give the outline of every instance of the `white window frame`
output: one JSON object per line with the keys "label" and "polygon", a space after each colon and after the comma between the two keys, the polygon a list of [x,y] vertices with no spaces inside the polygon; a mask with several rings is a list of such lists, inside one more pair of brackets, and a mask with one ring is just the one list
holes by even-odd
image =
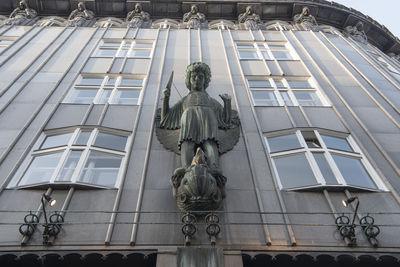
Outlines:
{"label": "white window frame", "polygon": [[[281,41],[256,42],[251,42],[241,41],[235,43],[235,47],[239,57],[239,59],[244,60],[269,60],[288,61],[292,61],[299,60],[298,56],[294,49],[289,42]],[[273,52],[287,52],[290,56],[290,58],[278,58],[274,56]],[[249,58],[241,56],[240,52],[255,52],[258,58]],[[241,44],[242,45],[252,46],[252,48],[240,48]],[[281,46],[284,48],[274,48],[271,46]],[[268,58],[265,58],[263,53],[268,53]]]}
{"label": "white window frame", "polygon": [[[264,134],[264,139],[269,153],[269,157],[271,161],[273,170],[277,178],[278,187],[282,190],[293,191],[300,190],[331,189],[336,189],[340,188],[347,189],[352,189],[376,192],[379,191],[389,191],[378,174],[369,162],[353,138],[349,134],[321,129],[291,129],[282,131],[268,133]],[[280,179],[278,170],[273,159],[276,158],[294,155],[297,154],[304,154],[316,180],[316,184],[291,188],[284,188]],[[360,160],[360,162],[376,187],[376,189],[347,184],[332,156],[334,154]],[[302,147],[283,151],[272,152],[268,142],[268,138],[282,136],[295,133],[299,142]],[[338,183],[337,185],[333,185],[327,184],[313,155],[313,152],[323,154]],[[354,152],[352,152],[336,149],[328,148],[322,139],[321,134],[345,139]],[[321,146],[321,148],[309,148],[306,143],[301,132],[304,131],[313,131]]]}
{"label": "white window frame", "polygon": [[[79,127],[70,127],[46,131],[39,137],[31,152],[31,156],[26,159],[21,166],[10,183],[7,188],[31,188],[40,187],[46,185],[58,186],[73,185],[84,187],[88,187],[104,189],[110,189],[119,188],[123,174],[122,170],[126,167],[127,162],[126,153],[132,136],[131,132],[101,127],[91,127],[81,126]],[[121,158],[121,162],[116,179],[112,187],[96,184],[86,183],[79,180],[81,174],[87,161],[89,156],[92,151],[119,157]],[[19,185],[25,174],[36,157],[57,153],[57,152],[61,152],[62,154],[53,172],[51,177],[48,181],[29,184]],[[95,146],[94,147],[94,142],[99,133],[104,133],[128,137],[123,151]],[[72,151],[81,151],[80,157],[76,165],[70,180],[68,181],[57,181],[56,179],[63,169]],[[47,136],[60,135],[58,134],[73,133],[66,145],[59,146],[41,149],[40,147],[44,142]],[[73,145],[82,131],[92,131],[86,145]]]}
{"label": "white window frame", "polygon": [[[307,91],[315,93],[319,99],[322,105],[300,105],[303,106],[331,106],[326,99],[322,94],[317,85],[311,77],[291,77],[293,78],[285,77],[287,78],[279,77],[253,76],[246,76],[246,83],[254,106],[265,106],[267,105],[257,104],[253,96],[252,91],[273,92],[278,102],[279,106],[286,106],[286,104],[281,93],[282,92],[287,92],[292,103],[293,104],[289,106],[300,106],[298,101],[293,92],[298,92]],[[305,81],[310,84],[310,88],[291,88],[288,81],[294,80]],[[264,80],[269,81],[272,87],[251,87],[249,82],[254,80]],[[279,80],[283,83],[285,87],[283,88],[278,87],[275,82],[275,81]]]}
{"label": "white window frame", "polygon": [[[102,58],[135,58],[150,59],[153,57],[155,41],[153,40],[125,40],[109,38],[104,38],[99,44],[94,51],[91,57]],[[134,50],[150,51],[148,56],[130,56]],[[114,50],[113,55],[105,56],[100,55],[100,50]],[[112,43],[117,44],[114,46],[106,46],[105,43]],[[144,47],[140,46],[143,44],[148,44],[149,46]]]}
{"label": "white window frame", "polygon": [[[88,74],[81,74],[77,79],[74,84],[74,85],[64,99],[62,103],[77,104],[88,104],[92,103],[97,104],[104,104],[108,103],[112,105],[140,105],[143,97],[144,85],[147,84],[146,79],[147,77],[143,75],[118,75],[120,76],[112,75]],[[139,91],[139,95],[138,100],[136,104],[119,104],[116,98],[117,92],[122,90],[126,90]],[[97,90],[96,94],[93,99],[90,103],[76,103],[73,97],[75,90],[79,90],[82,89]],[[79,85],[79,82],[85,78],[89,78],[104,79],[99,86],[93,85]],[[122,79],[127,79],[142,80],[141,86],[121,86]],[[102,101],[102,97],[105,91],[112,91],[106,101]],[[115,79],[115,83],[112,85],[106,85],[110,79]]]}

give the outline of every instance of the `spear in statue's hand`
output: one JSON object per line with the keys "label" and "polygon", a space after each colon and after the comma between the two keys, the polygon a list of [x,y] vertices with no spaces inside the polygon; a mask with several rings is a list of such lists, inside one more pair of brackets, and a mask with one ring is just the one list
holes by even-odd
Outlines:
{"label": "spear in statue's hand", "polygon": [[172,71],[168,82],[165,89],[163,91],[163,97],[165,98],[169,98],[171,90],[172,80],[173,82],[173,76],[174,72]]}

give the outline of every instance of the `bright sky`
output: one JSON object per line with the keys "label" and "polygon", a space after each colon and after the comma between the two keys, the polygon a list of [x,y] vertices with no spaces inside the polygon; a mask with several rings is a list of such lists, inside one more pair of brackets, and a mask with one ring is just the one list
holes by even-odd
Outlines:
{"label": "bright sky", "polygon": [[399,22],[400,0],[335,0],[333,1],[352,8],[358,10],[364,14],[369,16],[381,24],[386,26],[394,35],[400,38],[400,24]]}

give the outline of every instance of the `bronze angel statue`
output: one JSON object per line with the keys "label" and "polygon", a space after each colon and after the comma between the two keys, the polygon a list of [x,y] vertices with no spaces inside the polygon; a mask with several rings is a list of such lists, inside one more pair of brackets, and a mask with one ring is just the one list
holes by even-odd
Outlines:
{"label": "bronze angel statue", "polygon": [[[219,155],[233,148],[239,138],[239,120],[236,112],[231,109],[231,97],[227,94],[219,95],[223,101],[223,106],[215,99],[209,96],[206,91],[211,79],[211,71],[207,64],[200,62],[194,62],[187,67],[185,74],[185,84],[190,92],[170,108],[169,103],[172,79],[172,75],[167,86],[163,91],[162,107],[157,121],[157,135],[161,143],[168,149],[180,154],[182,167],[176,170],[171,180],[174,187],[174,194],[181,209],[186,211],[188,206],[192,209],[201,210],[218,207],[224,195],[223,188],[226,180],[219,167]],[[207,179],[213,178],[215,182],[209,182],[209,187],[218,187],[221,198],[209,196],[201,196],[201,191],[216,191],[210,188],[193,190],[193,186],[198,187],[202,184],[198,179]],[[207,175],[201,175],[195,170],[200,168],[193,168],[194,165],[206,166]],[[190,184],[186,187],[181,185],[182,180],[185,183],[193,183],[192,188]],[[188,202],[186,206],[179,203],[180,199]],[[208,201],[218,202],[213,205],[204,203]],[[204,155],[205,161],[195,160]],[[190,175],[192,179],[183,179]],[[198,205],[192,202],[198,199]],[[186,190],[191,187],[191,193]]]}

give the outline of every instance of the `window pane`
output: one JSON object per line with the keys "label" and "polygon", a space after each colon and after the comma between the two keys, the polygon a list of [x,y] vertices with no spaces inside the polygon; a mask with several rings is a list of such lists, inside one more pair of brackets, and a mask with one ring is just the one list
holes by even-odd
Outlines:
{"label": "window pane", "polygon": [[116,47],[115,49],[105,49],[99,48],[95,56],[100,57],[114,57],[117,51]]}
{"label": "window pane", "polygon": [[125,148],[127,137],[123,136],[116,135],[104,133],[100,132],[97,136],[95,141],[94,146],[97,146],[112,149],[123,151],[125,150]]}
{"label": "window pane", "polygon": [[326,184],[331,185],[337,185],[338,183],[324,155],[325,154],[319,153],[313,153],[314,159],[315,159],[320,170],[326,182]]}
{"label": "window pane", "polygon": [[70,96],[68,101],[67,102],[71,103],[84,104],[88,104],[92,103],[94,98],[96,95],[98,91],[95,89],[73,89],[71,92],[71,96]]}
{"label": "window pane", "polygon": [[73,133],[64,133],[66,134],[62,134],[47,136],[44,141],[40,148],[43,149],[49,148],[51,147],[62,146],[67,145]]}
{"label": "window pane", "polygon": [[294,80],[289,80],[287,81],[290,87],[293,88],[312,88],[308,81]]}
{"label": "window pane", "polygon": [[28,169],[25,173],[19,184],[19,185],[23,185],[32,184],[43,182],[49,182],[54,171],[60,159],[62,152],[51,154],[48,155],[38,156],[34,158]]}
{"label": "window pane", "polygon": [[290,135],[285,135],[274,137],[269,137],[267,138],[269,146],[271,150],[271,152],[281,151],[293,149],[300,148],[302,147],[299,142],[296,134],[288,134]]}
{"label": "window pane", "polygon": [[292,59],[292,58],[289,52],[281,51],[272,51],[272,53],[276,59]]}
{"label": "window pane", "polygon": [[82,151],[71,151],[68,156],[68,158],[65,163],[56,179],[58,181],[71,181],[72,176],[79,160],[82,153]]}
{"label": "window pane", "polygon": [[91,132],[92,131],[82,131],[80,132],[78,137],[74,143],[74,145],[82,145],[86,146],[90,136]]}
{"label": "window pane", "polygon": [[106,84],[106,86],[114,87],[113,86],[115,85],[116,81],[116,79],[114,78],[109,78]]}
{"label": "window pane", "polygon": [[96,86],[100,87],[101,83],[102,85],[103,78],[94,78],[82,77],[78,83],[75,85],[86,86]]}
{"label": "window pane", "polygon": [[114,47],[118,48],[120,45],[120,43],[114,42],[104,42],[100,45],[103,47]]}
{"label": "window pane", "polygon": [[134,46],[137,47],[148,47],[150,48],[154,45],[152,43],[135,43]]}
{"label": "window pane", "polygon": [[258,56],[256,52],[250,51],[239,51],[239,55],[241,59],[258,59]]}
{"label": "window pane", "polygon": [[267,59],[271,59],[270,54],[269,56],[268,52],[264,51],[262,52],[263,58],[269,60]]}
{"label": "window pane", "polygon": [[271,49],[286,49],[286,46],[283,44],[268,44],[268,47]]}
{"label": "window pane", "polygon": [[0,40],[0,45],[2,45],[7,46],[13,43],[15,41],[11,40]]}
{"label": "window pane", "polygon": [[237,48],[240,49],[251,49],[255,47],[251,44],[237,44]]}
{"label": "window pane", "polygon": [[269,81],[267,80],[248,80],[249,87],[257,88],[272,87]]}
{"label": "window pane", "polygon": [[113,100],[113,104],[127,104],[134,105],[138,104],[138,103],[140,92],[139,90],[118,90]]}
{"label": "window pane", "polygon": [[343,156],[337,155],[332,155],[332,156],[347,184],[352,185],[360,186],[370,188],[376,188],[375,184],[372,181],[370,177],[364,168],[359,159],[351,158]]}
{"label": "window pane", "polygon": [[284,188],[290,188],[304,186],[313,185],[317,184],[316,180],[309,164],[304,154],[295,154],[297,155],[286,156],[284,157],[274,158],[274,160],[279,176],[281,183]]}
{"label": "window pane", "polygon": [[102,90],[101,94],[97,102],[97,104],[103,104],[107,103],[108,100],[111,94],[112,90]]}
{"label": "window pane", "polygon": [[273,106],[278,106],[279,104],[275,96],[274,92],[270,91],[253,91],[251,92],[254,100],[254,104],[256,105]]}
{"label": "window pane", "polygon": [[143,57],[147,58],[150,57],[151,51],[152,50],[139,50],[133,49],[135,50],[131,50],[129,55],[127,56],[132,57]]}
{"label": "window pane", "polygon": [[281,80],[274,80],[275,83],[277,88],[286,88],[286,87]]}
{"label": "window pane", "polygon": [[328,148],[343,150],[348,151],[353,151],[353,150],[350,146],[345,138],[336,137],[324,135],[321,135],[322,138]]}
{"label": "window pane", "polygon": [[118,54],[118,57],[126,57],[126,55],[127,55],[129,50],[127,49],[121,49]]}
{"label": "window pane", "polygon": [[84,168],[80,176],[79,181],[87,183],[113,187],[115,184],[118,174],[122,159],[121,157],[110,155],[108,154],[91,151]]}
{"label": "window pane", "polygon": [[299,105],[304,106],[322,106],[322,103],[319,98],[315,92],[297,91],[293,91],[294,94],[297,100]]}
{"label": "window pane", "polygon": [[280,91],[281,96],[283,99],[285,103],[285,105],[289,106],[293,106],[292,100],[290,98],[289,94],[285,91]]}
{"label": "window pane", "polygon": [[143,80],[139,79],[133,79],[123,78],[119,86],[122,87],[141,87],[143,83]]}

